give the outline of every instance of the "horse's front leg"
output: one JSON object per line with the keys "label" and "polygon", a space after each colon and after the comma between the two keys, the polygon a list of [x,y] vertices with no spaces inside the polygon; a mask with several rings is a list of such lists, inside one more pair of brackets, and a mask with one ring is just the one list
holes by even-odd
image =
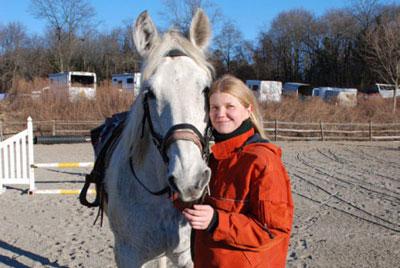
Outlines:
{"label": "horse's front leg", "polygon": [[171,254],[170,257],[169,261],[166,263],[168,264],[167,267],[175,267],[188,268],[192,268],[193,266],[193,264],[191,256],[190,247],[189,249],[179,253]]}
{"label": "horse's front leg", "polygon": [[167,263],[167,257],[164,256],[157,259],[146,262],[142,267],[143,268],[170,268],[174,266],[168,266]]}
{"label": "horse's front leg", "polygon": [[171,224],[174,228],[167,231],[167,240],[168,248],[167,255],[169,259],[172,263],[168,263],[168,267],[172,267],[193,268],[190,245],[191,247],[191,227],[186,221],[181,213],[175,209],[173,209],[173,213],[171,213],[173,221]]}

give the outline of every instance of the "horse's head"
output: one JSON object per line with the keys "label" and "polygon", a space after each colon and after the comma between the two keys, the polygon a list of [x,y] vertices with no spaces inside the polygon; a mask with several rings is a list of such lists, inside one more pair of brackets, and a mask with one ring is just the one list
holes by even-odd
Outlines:
{"label": "horse's head", "polygon": [[[159,172],[162,182],[158,181],[159,185],[167,183],[172,190],[184,201],[192,201],[200,198],[210,180],[211,172],[203,158],[203,150],[208,149],[208,144],[204,143],[203,137],[206,133],[208,120],[206,94],[208,88],[212,82],[213,68],[206,60],[205,51],[210,39],[210,24],[207,16],[200,8],[193,18],[190,29],[189,38],[184,37],[176,31],[171,29],[163,35],[159,34],[153,22],[146,11],[139,16],[135,23],[133,33],[135,45],[144,62],[142,69],[142,89],[138,99],[143,104],[141,112],[143,116],[142,127],[147,139],[147,150],[153,150],[158,147],[159,153],[153,154],[153,163],[164,162],[166,168]],[[154,142],[148,142],[150,138]]]}

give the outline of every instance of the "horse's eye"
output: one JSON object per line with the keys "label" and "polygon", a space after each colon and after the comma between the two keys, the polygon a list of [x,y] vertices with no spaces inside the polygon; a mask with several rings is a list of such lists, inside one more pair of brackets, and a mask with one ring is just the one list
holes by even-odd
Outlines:
{"label": "horse's eye", "polygon": [[205,87],[203,90],[203,94],[207,97],[208,97],[208,92],[209,94],[210,88],[209,87]]}
{"label": "horse's eye", "polygon": [[154,91],[150,91],[149,90],[148,95],[150,99],[155,99],[156,97],[153,92]]}

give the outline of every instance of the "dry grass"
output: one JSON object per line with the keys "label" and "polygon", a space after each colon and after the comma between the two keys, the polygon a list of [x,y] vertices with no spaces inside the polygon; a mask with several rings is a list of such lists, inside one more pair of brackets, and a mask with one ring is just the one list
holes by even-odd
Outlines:
{"label": "dry grass", "polygon": [[359,96],[357,102],[357,106],[353,107],[342,107],[335,104],[326,102],[317,97],[312,99],[303,101],[299,99],[288,97],[284,97],[280,103],[266,103],[261,105],[261,110],[264,120],[269,121],[275,120],[289,122],[318,122],[320,121],[332,123],[366,123],[370,121],[381,123],[385,123],[400,122],[400,107],[398,108],[396,113],[392,113],[392,99],[385,99],[375,96],[371,98],[364,96]]}
{"label": "dry grass", "polygon": [[[42,93],[37,100],[32,99],[32,91],[39,91],[48,85],[48,79],[35,79],[31,83],[19,78],[16,82],[7,99],[0,102],[0,120],[4,122],[25,122],[27,117],[31,116],[34,121],[60,120],[69,121],[96,120],[103,120],[113,114],[128,110],[134,98],[131,94],[125,94],[117,92],[113,90],[109,81],[98,87],[95,100],[89,100],[83,97],[71,102],[68,98],[68,96],[51,92]],[[341,107],[334,104],[325,102],[318,98],[310,100],[303,101],[293,98],[283,98],[280,103],[267,103],[261,105],[261,109],[264,120],[269,121],[276,120],[290,122],[328,122],[364,123],[369,121],[383,123],[400,122],[400,106],[396,113],[392,113],[392,100],[384,100],[378,97],[370,98],[363,96],[359,96],[357,106],[351,108]]]}
{"label": "dry grass", "polygon": [[28,83],[20,80],[10,93],[8,98],[2,102],[0,109],[0,119],[4,122],[21,121],[25,121],[27,117],[31,116],[34,121],[60,120],[69,121],[103,120],[113,114],[128,110],[134,98],[130,93],[120,93],[112,89],[109,83],[98,87],[95,99],[91,100],[81,97],[71,102],[66,94],[48,91],[43,91],[37,99],[33,99],[32,91],[39,91],[47,85],[47,81],[45,80]]}

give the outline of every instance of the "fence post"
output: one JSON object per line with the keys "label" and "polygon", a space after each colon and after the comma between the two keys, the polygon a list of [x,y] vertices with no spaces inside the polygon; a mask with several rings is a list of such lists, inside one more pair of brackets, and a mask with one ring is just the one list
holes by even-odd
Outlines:
{"label": "fence post", "polygon": [[322,141],[324,141],[324,137],[323,124],[322,120],[320,120],[320,125],[321,137]]}
{"label": "fence post", "polygon": [[55,136],[56,135],[56,131],[55,120],[52,120],[52,135]]}
{"label": "fence post", "polygon": [[277,141],[278,127],[278,121],[279,120],[275,119],[275,141]]}
{"label": "fence post", "polygon": [[2,123],[0,120],[0,141],[4,140],[3,139],[3,132]]}
{"label": "fence post", "polygon": [[373,136],[372,131],[372,121],[369,121],[369,140],[372,141],[372,134]]}

